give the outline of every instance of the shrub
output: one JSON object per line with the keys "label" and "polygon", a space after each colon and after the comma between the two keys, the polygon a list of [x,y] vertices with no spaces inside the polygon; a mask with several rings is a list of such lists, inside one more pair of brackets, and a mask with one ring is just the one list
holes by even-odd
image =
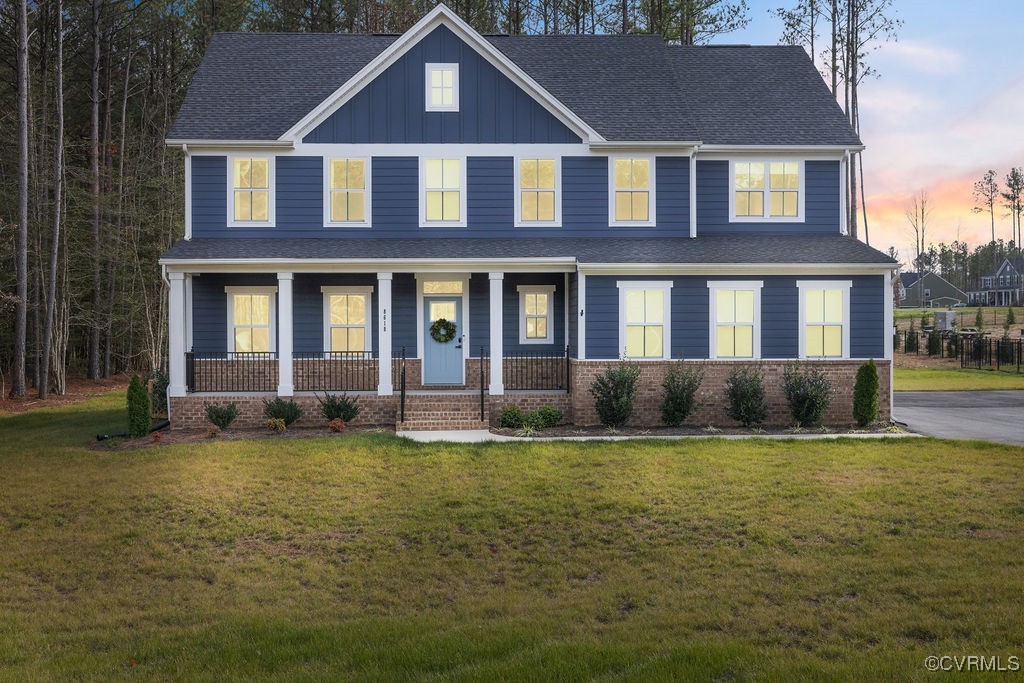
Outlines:
{"label": "shrub", "polygon": [[878,402],[879,380],[876,365],[872,359],[859,367],[856,377],[853,398],[853,416],[858,425],[863,427],[876,421],[878,416]]}
{"label": "shrub", "polygon": [[133,375],[127,391],[127,406],[129,429],[130,435],[134,437],[145,436],[150,431],[152,409],[149,395],[144,385],[138,375]]}
{"label": "shrub", "polygon": [[662,386],[664,390],[664,396],[661,408],[663,422],[667,425],[673,427],[678,427],[688,418],[699,405],[695,395],[703,380],[703,369],[698,367],[688,368],[673,366],[667,374]]}
{"label": "shrub", "polygon": [[205,413],[208,420],[215,426],[221,429],[227,429],[236,418],[238,413],[237,406],[233,403],[225,405],[211,404],[204,404]]}
{"label": "shrub", "polygon": [[640,368],[637,364],[623,363],[616,367],[610,367],[593,382],[589,390],[595,401],[595,408],[602,424],[611,427],[619,427],[625,424],[632,415],[640,372]]}
{"label": "shrub", "polygon": [[935,331],[928,334],[927,341],[927,352],[929,356],[940,355],[942,350],[942,342],[941,335]]}
{"label": "shrub", "polygon": [[922,313],[920,320],[921,327],[923,328],[929,325],[931,320],[931,313],[926,311]]}
{"label": "shrub", "polygon": [[301,409],[294,400],[285,400],[279,397],[272,400],[264,399],[264,415],[270,419],[278,419],[282,420],[285,427],[289,426],[300,418],[302,414]]}
{"label": "shrub", "polygon": [[727,413],[730,417],[738,421],[745,427],[762,424],[766,417],[768,408],[764,390],[761,370],[759,366],[736,368],[727,379],[726,385],[728,402]]}
{"label": "shrub", "polygon": [[974,327],[980,332],[984,327],[984,322],[982,312],[980,307],[976,313]]}
{"label": "shrub", "polygon": [[272,431],[278,433],[284,432],[287,426],[285,420],[280,418],[271,418],[267,420],[267,427]]}
{"label": "shrub", "polygon": [[344,393],[342,394],[325,394],[323,398],[316,397],[319,404],[322,416],[329,422],[339,418],[345,422],[350,422],[356,418],[361,410],[357,398],[351,397]]}
{"label": "shrub", "polygon": [[507,406],[502,410],[499,423],[500,428],[518,429],[524,426],[525,422],[525,416],[521,410],[516,406]]}
{"label": "shrub", "polygon": [[795,365],[786,366],[783,379],[783,387],[793,418],[801,428],[818,425],[831,402],[833,393],[831,383],[818,367],[802,369]]}
{"label": "shrub", "polygon": [[1016,320],[1013,308],[1008,308],[1007,313],[1005,324],[1007,328],[1012,325],[1016,325]]}
{"label": "shrub", "polygon": [[169,383],[169,376],[161,370],[154,370],[151,374],[149,378],[152,383],[152,399],[153,409],[158,413],[166,415],[168,406],[167,397],[167,390]]}
{"label": "shrub", "polygon": [[560,410],[552,406],[545,406],[531,412],[525,417],[524,426],[529,426],[535,429],[541,429],[554,427],[561,421],[563,416]]}
{"label": "shrub", "polygon": [[904,352],[909,353],[916,353],[919,348],[919,339],[916,332],[914,321],[911,320],[908,332],[905,339],[905,343]]}
{"label": "shrub", "polygon": [[339,417],[331,419],[328,424],[330,431],[337,433],[343,432],[346,428],[346,424],[345,420]]}
{"label": "shrub", "polygon": [[1016,348],[1008,333],[997,341],[997,350],[999,363],[1004,364],[1012,364],[1016,362]]}
{"label": "shrub", "polygon": [[957,357],[960,352],[960,346],[961,342],[960,337],[954,334],[948,338],[947,342],[946,351],[948,357]]}

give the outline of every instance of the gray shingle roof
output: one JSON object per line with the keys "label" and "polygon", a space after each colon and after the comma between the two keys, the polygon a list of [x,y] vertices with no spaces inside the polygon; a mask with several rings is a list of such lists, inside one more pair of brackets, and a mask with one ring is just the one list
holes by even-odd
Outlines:
{"label": "gray shingle roof", "polygon": [[[666,47],[658,36],[495,36],[486,39],[609,141],[696,141],[731,144],[859,145],[859,141],[802,49],[786,47]],[[184,140],[275,140],[388,46],[397,37],[344,34],[221,33],[214,36],[196,74],[168,138]]]}
{"label": "gray shingle roof", "polygon": [[888,256],[852,238],[837,234],[722,233],[691,238],[599,238],[593,239],[559,238],[534,239],[508,238],[424,238],[402,239],[358,238],[335,239],[317,238],[200,238],[178,242],[162,256],[162,260],[329,259],[405,259],[444,260],[462,259],[575,258],[579,263],[768,264],[896,264]]}

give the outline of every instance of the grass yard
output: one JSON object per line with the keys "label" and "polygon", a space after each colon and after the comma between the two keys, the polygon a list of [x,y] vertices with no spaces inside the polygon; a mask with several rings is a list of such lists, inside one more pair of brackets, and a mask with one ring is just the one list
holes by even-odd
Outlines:
{"label": "grass yard", "polygon": [[989,390],[1024,390],[1024,374],[1020,374],[988,370],[962,369],[958,367],[946,368],[906,368],[896,367],[894,377],[894,390],[899,391],[966,391]]}
{"label": "grass yard", "polygon": [[68,407],[0,418],[0,679],[258,680],[262,679],[571,680],[912,680],[930,677],[922,664],[927,654],[1020,655],[1024,634],[1024,448],[916,439],[813,441],[711,440],[420,446],[387,436],[216,442],[121,451],[88,449],[94,433],[121,430],[123,393]]}

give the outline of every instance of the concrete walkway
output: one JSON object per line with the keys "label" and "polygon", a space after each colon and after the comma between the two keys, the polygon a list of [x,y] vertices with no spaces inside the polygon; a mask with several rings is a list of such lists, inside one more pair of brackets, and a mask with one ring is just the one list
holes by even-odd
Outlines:
{"label": "concrete walkway", "polygon": [[979,439],[1015,445],[1024,445],[1024,391],[960,391],[956,392],[895,392],[893,415],[896,420],[906,424],[911,431],[930,436],[953,439]]}

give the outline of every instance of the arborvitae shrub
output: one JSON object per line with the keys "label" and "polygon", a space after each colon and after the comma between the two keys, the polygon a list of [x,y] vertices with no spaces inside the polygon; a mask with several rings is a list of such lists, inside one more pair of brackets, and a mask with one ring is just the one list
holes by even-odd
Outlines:
{"label": "arborvitae shrub", "polygon": [[932,332],[928,334],[927,343],[927,352],[929,356],[940,355],[942,348],[942,339],[940,334],[936,332]]}
{"label": "arborvitae shrub", "polygon": [[302,414],[301,409],[294,400],[285,400],[279,397],[272,400],[264,399],[264,415],[271,420],[278,419],[283,421],[285,427],[289,426],[300,418]]}
{"label": "arborvitae shrub", "polygon": [[820,423],[831,402],[833,393],[831,383],[820,369],[813,367],[802,370],[799,366],[791,365],[784,370],[783,387],[793,418],[800,427],[814,426]]}
{"label": "arborvitae shrub", "polygon": [[634,363],[622,363],[616,367],[610,367],[593,382],[589,390],[595,401],[595,408],[602,424],[609,427],[619,427],[625,424],[632,415],[640,372],[640,366]]}
{"label": "arborvitae shrub", "polygon": [[227,405],[211,404],[204,404],[205,413],[209,422],[221,429],[227,429],[237,417],[238,412],[236,404],[232,403]]}
{"label": "arborvitae shrub", "polygon": [[909,353],[916,353],[919,348],[919,339],[915,328],[915,324],[913,320],[911,320],[908,332],[905,338],[905,345],[904,352]]}
{"label": "arborvitae shrub", "polygon": [[859,426],[864,427],[876,421],[878,416],[878,401],[879,381],[877,369],[873,358],[859,367],[856,378],[853,401],[853,417]]}
{"label": "arborvitae shrub", "polygon": [[703,379],[703,369],[699,367],[684,368],[674,365],[668,372],[662,385],[664,392],[664,396],[662,404],[662,421],[667,425],[673,427],[680,427],[699,405],[696,395]]}
{"label": "arborvitae shrub", "polygon": [[322,416],[329,422],[339,418],[348,423],[355,419],[361,411],[357,398],[351,397],[344,393],[340,394],[326,394],[322,397],[316,396]]}
{"label": "arborvitae shrub", "polygon": [[134,437],[145,436],[150,431],[152,408],[150,399],[147,389],[138,375],[133,375],[127,391],[127,406],[129,429],[130,435]]}
{"label": "arborvitae shrub", "polygon": [[984,321],[981,308],[979,308],[976,313],[974,327],[980,332],[984,327]]}
{"label": "arborvitae shrub", "polygon": [[1009,308],[1007,312],[1006,321],[1006,327],[1016,324],[1016,320],[1013,308]]}
{"label": "arborvitae shrub", "polygon": [[766,419],[768,407],[764,389],[761,369],[757,366],[736,368],[726,380],[727,397],[728,401],[727,413],[732,419],[739,421],[745,428],[762,424]]}
{"label": "arborvitae shrub", "polygon": [[152,383],[152,407],[157,413],[166,415],[168,406],[167,399],[167,390],[169,383],[169,378],[167,374],[161,370],[156,370],[149,376]]}

